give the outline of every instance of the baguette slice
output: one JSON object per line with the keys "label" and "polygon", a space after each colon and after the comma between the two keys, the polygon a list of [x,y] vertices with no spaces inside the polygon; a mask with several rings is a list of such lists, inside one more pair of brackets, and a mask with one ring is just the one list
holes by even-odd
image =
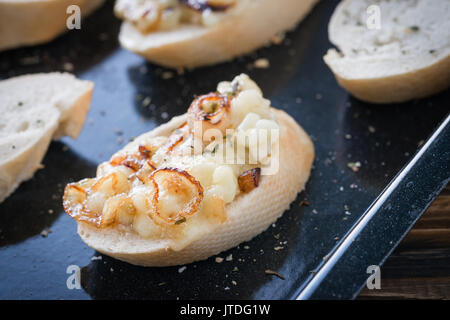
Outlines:
{"label": "baguette slice", "polygon": [[0,111],[2,115],[0,119],[0,202],[10,195],[23,181],[30,179],[39,167],[49,145],[52,139],[56,139],[66,135],[76,138],[80,132],[88,112],[93,86],[92,82],[77,80],[73,75],[58,73],[19,76],[0,82]]}
{"label": "baguette slice", "polygon": [[[314,147],[308,135],[289,115],[282,111],[274,109],[280,126],[280,165],[279,172],[275,175],[264,176],[258,187],[250,193],[242,195],[226,206],[227,219],[225,223],[218,225],[212,232],[208,232],[192,242],[181,250],[171,249],[169,241],[144,239],[135,233],[119,231],[115,228],[104,229],[100,230],[85,223],[78,223],[78,233],[86,244],[100,252],[113,257],[133,264],[145,266],[167,266],[184,264],[205,259],[251,239],[266,229],[279,218],[295,199],[298,193],[303,190],[309,177],[314,155]],[[187,117],[185,115],[175,118],[154,130],[139,137],[124,149],[138,145],[152,137],[168,135],[186,121]]]}
{"label": "baguette slice", "polygon": [[386,103],[403,102],[413,99],[425,97],[443,90],[450,86],[450,1],[423,0],[419,1],[382,0],[375,3],[380,8],[380,29],[368,29],[375,16],[368,8],[375,2],[368,0],[344,0],[337,7],[329,24],[329,40],[340,50],[330,49],[324,59],[336,77],[339,84],[356,97],[364,101],[381,104]]}
{"label": "baguette slice", "polygon": [[23,46],[34,45],[51,41],[59,35],[67,30],[66,22],[70,15],[66,11],[70,5],[77,5],[80,7],[82,16],[87,16],[103,4],[104,0],[0,0],[0,51],[19,47]]}
{"label": "baguette slice", "polygon": [[123,23],[119,37],[120,42],[123,47],[142,56],[150,61],[167,67],[176,68],[186,67],[191,68],[209,65],[230,60],[240,55],[246,54],[266,44],[277,34],[294,28],[309,12],[318,0],[249,0],[242,3],[237,13],[232,13],[216,26],[208,27],[189,25],[183,25],[179,28],[169,31],[160,31],[148,34],[142,34],[129,22]]}

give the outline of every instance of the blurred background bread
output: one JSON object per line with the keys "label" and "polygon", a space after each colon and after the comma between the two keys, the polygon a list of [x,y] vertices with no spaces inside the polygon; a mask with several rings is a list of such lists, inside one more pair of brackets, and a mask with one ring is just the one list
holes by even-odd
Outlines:
{"label": "blurred background bread", "polygon": [[339,84],[353,95],[361,100],[373,103],[387,103],[402,102],[431,95],[450,87],[450,1],[422,0],[418,1],[382,0],[376,2],[368,0],[344,0],[337,7],[329,24],[329,40],[338,48],[329,50],[324,59],[336,77]]}
{"label": "blurred background bread", "polygon": [[70,16],[67,12],[67,8],[72,5],[79,6],[83,17],[88,15],[103,4],[104,0],[0,0],[0,51],[19,47],[39,44],[49,42],[61,34],[68,30],[66,23]]}
{"label": "blurred background bread", "polygon": [[[121,45],[125,48],[140,55],[154,63],[173,68],[191,68],[210,65],[231,60],[235,57],[249,53],[269,43],[276,36],[295,27],[311,10],[318,0],[240,0],[224,12],[220,20],[210,24],[192,23],[182,23],[173,28],[161,30],[160,25],[152,26],[152,30],[146,31],[140,26],[146,22],[141,19],[129,20],[141,9],[133,5],[133,0],[119,0],[116,5],[116,15],[125,20],[122,26],[119,38]],[[200,10],[190,10],[201,19],[205,13]],[[124,13],[124,8],[128,8],[129,14]],[[164,12],[160,15],[164,16]]]}

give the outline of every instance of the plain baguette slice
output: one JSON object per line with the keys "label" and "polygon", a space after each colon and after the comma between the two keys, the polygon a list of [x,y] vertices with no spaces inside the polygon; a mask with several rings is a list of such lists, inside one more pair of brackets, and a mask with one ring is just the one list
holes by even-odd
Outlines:
{"label": "plain baguette slice", "polygon": [[0,81],[0,136],[0,203],[15,190],[21,182],[31,178],[36,170],[41,166],[41,162],[52,139],[56,139],[66,135],[76,138],[81,130],[89,109],[93,87],[93,83],[76,79],[73,75],[60,73],[26,75]]}
{"label": "plain baguette slice", "polygon": [[240,55],[246,54],[266,44],[277,34],[294,28],[309,12],[318,0],[250,0],[242,5],[238,13],[232,13],[216,26],[208,27],[189,25],[183,25],[175,30],[154,32],[147,35],[141,33],[129,22],[123,23],[119,37],[120,42],[123,47],[144,57],[150,61],[167,67],[176,68],[186,67],[191,68],[215,64],[221,62],[228,61]]}
{"label": "plain baguette slice", "polygon": [[69,5],[77,5],[80,7],[82,16],[87,16],[103,4],[104,0],[0,0],[0,51],[30,45],[34,45],[51,41],[59,35],[67,30],[66,22],[70,15],[66,12]]}
{"label": "plain baguette slice", "polygon": [[[239,196],[231,203],[226,206],[227,221],[194,241],[181,250],[172,250],[169,241],[144,239],[135,233],[120,231],[114,228],[100,230],[85,223],[78,223],[78,233],[86,244],[100,252],[113,257],[133,264],[145,266],[167,266],[184,264],[205,259],[251,239],[266,229],[279,218],[295,199],[298,193],[303,190],[309,177],[314,157],[314,147],[308,135],[287,113],[274,109],[280,125],[280,171],[275,175],[269,175],[262,178],[259,186],[250,193]],[[186,121],[186,115],[175,118],[154,130],[139,137],[130,144],[136,145],[152,137],[168,135]]]}
{"label": "plain baguette slice", "polygon": [[[344,0],[339,4],[334,13],[329,24],[329,40],[340,50],[330,49],[323,59],[335,75],[339,84],[356,97],[364,101],[375,103],[385,103],[402,102],[431,95],[450,87],[450,1],[421,0],[417,1],[383,0],[375,2],[368,0]],[[380,7],[381,29],[368,29],[366,20],[371,17],[367,12],[368,6],[375,4]]]}

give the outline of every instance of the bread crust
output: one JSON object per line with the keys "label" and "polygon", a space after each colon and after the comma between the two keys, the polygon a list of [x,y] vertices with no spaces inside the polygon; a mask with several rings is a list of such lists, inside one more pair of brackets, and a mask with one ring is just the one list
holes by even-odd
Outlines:
{"label": "bread crust", "polygon": [[[323,59],[331,69],[339,84],[357,98],[363,101],[376,104],[385,104],[406,102],[415,99],[427,97],[442,91],[450,86],[450,55],[425,68],[414,70],[407,73],[399,74],[386,77],[371,78],[353,79],[342,77],[336,68],[328,53]],[[348,68],[351,68],[353,63],[349,61]]]}
{"label": "bread crust", "polygon": [[[301,127],[288,115],[282,111],[273,109],[277,116],[281,128],[280,139],[280,165],[279,172],[275,175],[262,177],[259,186],[250,193],[239,196],[231,203],[226,206],[227,221],[219,225],[212,231],[202,235],[182,249],[178,251],[171,249],[169,240],[147,240],[134,233],[126,233],[113,228],[100,230],[84,223],[78,223],[78,232],[84,242],[91,247],[102,253],[123,261],[142,266],[167,266],[184,264],[205,259],[251,239],[266,229],[279,218],[295,199],[298,193],[303,190],[309,177],[314,157],[314,147],[309,137]],[[186,115],[173,119],[168,123],[136,139],[133,144],[148,138],[160,135],[168,134],[186,120]]]}
{"label": "bread crust", "polygon": [[230,60],[237,56],[248,53],[266,44],[277,34],[294,28],[309,12],[318,0],[280,0],[276,1],[270,0],[250,0],[247,6],[234,15],[232,13],[216,26],[207,28],[205,27],[185,26],[173,31],[159,32],[147,35],[143,35],[127,21],[123,23],[119,37],[120,42],[123,47],[142,56],[152,62],[168,67],[175,68],[186,67],[191,68],[210,65]]}
{"label": "bread crust", "polygon": [[68,6],[73,5],[78,5],[81,9],[82,16],[88,15],[103,4],[104,0],[24,0],[20,1],[8,0],[0,0],[0,51],[25,46],[34,45],[51,41],[59,35],[67,30],[66,21],[69,16],[66,12]]}
{"label": "bread crust", "polygon": [[34,173],[41,167],[41,162],[44,157],[52,138],[53,131],[56,130],[57,123],[56,119],[49,127],[49,129],[42,137],[36,137],[35,142],[31,144],[20,153],[13,158],[3,162],[0,162],[0,203],[15,191],[21,182],[25,181],[33,177]]}

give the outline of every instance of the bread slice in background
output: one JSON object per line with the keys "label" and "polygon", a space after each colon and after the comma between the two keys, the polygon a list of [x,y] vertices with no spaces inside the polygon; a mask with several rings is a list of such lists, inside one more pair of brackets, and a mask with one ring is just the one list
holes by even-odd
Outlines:
{"label": "bread slice in background", "polygon": [[[329,39],[338,49],[330,49],[324,59],[336,77],[340,85],[361,100],[373,103],[389,103],[402,102],[431,95],[450,87],[450,1],[422,0],[382,0],[378,1],[364,0],[344,0],[337,6],[329,24]],[[380,29],[368,29],[367,19],[374,17],[372,12],[366,13],[370,5],[377,5],[380,9]]]}
{"label": "bread slice in background", "polygon": [[20,76],[6,80],[0,82],[0,203],[15,190],[21,182],[31,178],[36,170],[41,166],[41,162],[52,139],[56,139],[66,135],[75,138],[79,135],[89,109],[93,87],[93,83],[76,79],[73,75],[62,73],[49,73]]}
{"label": "bread slice in background", "polygon": [[0,51],[30,45],[34,45],[51,41],[63,32],[68,31],[66,24],[67,19],[71,16],[67,12],[67,8],[71,5],[77,5],[80,7],[82,16],[87,16],[103,4],[104,0],[0,0]]}
{"label": "bread slice in background", "polygon": [[167,67],[176,68],[186,67],[191,68],[210,65],[231,60],[237,56],[249,53],[256,49],[265,45],[276,35],[293,28],[307,15],[318,0],[250,0],[242,3],[237,13],[231,13],[219,24],[209,27],[185,24],[176,29],[167,31],[159,31],[148,34],[143,34],[132,24],[128,22],[123,23],[119,37],[120,42],[123,47],[142,56],[150,61]]}

